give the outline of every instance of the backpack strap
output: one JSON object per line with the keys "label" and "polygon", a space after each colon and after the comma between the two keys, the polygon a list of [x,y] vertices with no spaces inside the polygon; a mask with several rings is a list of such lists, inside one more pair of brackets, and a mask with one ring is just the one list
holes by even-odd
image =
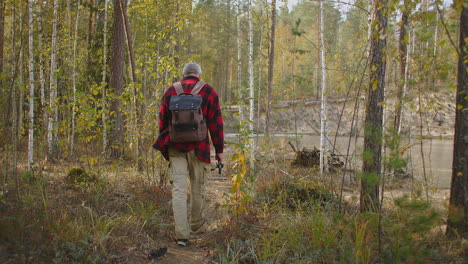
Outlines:
{"label": "backpack strap", "polygon": [[194,95],[198,94],[201,89],[203,88],[206,83],[202,81],[199,81],[199,83],[198,81],[192,89],[191,94]]}
{"label": "backpack strap", "polygon": [[173,84],[174,87],[178,96],[180,94],[183,93],[184,93],[184,91],[182,87],[181,82],[177,82]]}

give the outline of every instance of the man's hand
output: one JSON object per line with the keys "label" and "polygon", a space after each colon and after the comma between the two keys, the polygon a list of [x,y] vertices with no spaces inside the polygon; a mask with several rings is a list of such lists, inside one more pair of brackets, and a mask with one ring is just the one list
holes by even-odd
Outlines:
{"label": "man's hand", "polygon": [[224,153],[216,153],[216,156],[215,157],[218,162],[222,163],[222,154]]}

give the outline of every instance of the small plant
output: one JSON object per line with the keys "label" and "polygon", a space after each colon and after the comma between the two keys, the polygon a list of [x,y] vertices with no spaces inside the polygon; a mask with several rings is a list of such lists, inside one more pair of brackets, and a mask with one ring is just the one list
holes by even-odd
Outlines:
{"label": "small plant", "polygon": [[254,200],[250,194],[251,190],[248,184],[253,182],[254,178],[252,174],[250,174],[251,178],[247,178],[249,170],[248,158],[247,157],[250,147],[248,143],[251,132],[246,129],[242,129],[245,124],[240,124],[241,128],[240,131],[242,131],[239,137],[239,142],[232,147],[237,151],[232,155],[232,160],[234,164],[232,168],[234,172],[231,174],[231,178],[232,186],[229,194],[227,203],[230,209],[237,215],[248,212],[247,205],[248,202]]}
{"label": "small plant", "polygon": [[67,175],[64,180],[68,184],[74,187],[88,187],[91,185],[99,183],[99,179],[94,175],[91,174],[82,168],[76,167],[72,168],[70,168]]}

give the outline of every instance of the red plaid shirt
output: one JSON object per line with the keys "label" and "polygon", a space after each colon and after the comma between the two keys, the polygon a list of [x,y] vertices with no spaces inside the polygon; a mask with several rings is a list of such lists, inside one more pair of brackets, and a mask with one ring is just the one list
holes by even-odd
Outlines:
{"label": "red plaid shirt", "polygon": [[[169,109],[169,105],[170,97],[177,94],[173,85],[171,85],[165,92],[162,99],[159,115],[159,137],[153,145],[154,148],[160,151],[167,161],[169,160],[168,149],[169,147],[173,147],[182,152],[188,152],[194,150],[197,157],[204,162],[210,163],[210,148],[209,139],[208,135],[204,141],[193,143],[175,143],[171,142],[169,134],[169,124],[171,120],[171,113]],[[206,84],[198,94],[202,96],[203,100],[201,105],[203,114],[206,121],[207,125],[216,153],[223,153],[224,143],[224,139],[223,122],[218,95],[217,93],[210,85]],[[185,92],[190,93],[193,87],[199,80],[199,78],[192,76],[186,76],[181,82]]]}

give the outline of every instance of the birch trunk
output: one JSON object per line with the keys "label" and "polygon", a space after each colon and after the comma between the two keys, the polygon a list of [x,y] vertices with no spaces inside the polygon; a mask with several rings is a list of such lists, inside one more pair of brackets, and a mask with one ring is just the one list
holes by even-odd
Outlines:
{"label": "birch trunk", "polygon": [[75,133],[76,119],[76,69],[77,49],[78,31],[80,12],[80,0],[78,0],[77,7],[75,24],[74,31],[73,53],[73,63],[72,80],[73,86],[72,84],[73,93],[72,114],[72,123],[71,144],[71,154],[75,153],[74,152]]}
{"label": "birch trunk", "polygon": [[248,38],[249,44],[249,53],[248,51],[249,57],[248,64],[249,86],[249,136],[250,158],[250,167],[252,171],[254,169],[255,147],[253,136],[254,124],[254,75],[253,66],[254,68],[253,47],[253,34],[252,11],[252,0],[249,0],[248,5],[249,36]]}
{"label": "birch trunk", "polygon": [[320,175],[323,180],[324,178],[324,174],[329,172],[327,156],[328,150],[328,139],[327,116],[327,100],[326,77],[326,70],[325,51],[324,42],[323,9],[323,0],[320,0],[320,18],[319,20],[320,36],[321,72],[321,120],[320,155]]}
{"label": "birch trunk", "polygon": [[54,0],[53,23],[52,40],[51,53],[50,86],[50,99],[49,106],[52,110],[49,115],[48,132],[48,158],[55,159],[58,157],[58,138],[57,131],[58,113],[57,90],[57,34],[58,12],[58,0]]}
{"label": "birch trunk", "polygon": [[268,65],[268,73],[267,96],[267,105],[265,114],[266,118],[265,130],[267,134],[270,134],[271,126],[270,114],[271,110],[271,105],[273,98],[272,89],[273,75],[274,65],[275,43],[276,20],[276,0],[272,0],[271,30],[270,35],[270,40],[268,60],[269,60]]}
{"label": "birch trunk", "polygon": [[43,62],[44,64],[43,51],[43,33],[42,35],[43,27],[43,16],[41,15],[42,9],[42,5],[43,3],[41,2],[38,7],[38,13],[40,14],[39,27],[38,43],[39,55],[39,67],[40,89],[40,99],[42,112],[42,116],[43,120],[42,119],[43,127],[47,129],[47,113],[46,104],[47,106],[46,97],[45,80],[44,71],[44,67]]}
{"label": "birch trunk", "polygon": [[242,57],[241,36],[240,22],[241,10],[241,0],[238,0],[236,23],[237,27],[237,80],[239,92],[239,111],[241,124],[245,122],[244,103],[244,94],[242,86]]}
{"label": "birch trunk", "polygon": [[34,27],[33,20],[33,6],[34,0],[28,0],[29,22],[29,126],[28,149],[28,156],[29,172],[33,177],[34,153],[34,44],[33,31]]}
{"label": "birch trunk", "polygon": [[408,43],[409,37],[408,33],[409,23],[409,1],[405,0],[403,9],[402,13],[400,30],[399,43],[400,74],[400,81],[397,94],[397,98],[395,114],[394,125],[394,129],[397,134],[400,134],[401,130],[403,103],[402,101],[405,95],[406,88],[407,84],[407,67],[408,47]]}

